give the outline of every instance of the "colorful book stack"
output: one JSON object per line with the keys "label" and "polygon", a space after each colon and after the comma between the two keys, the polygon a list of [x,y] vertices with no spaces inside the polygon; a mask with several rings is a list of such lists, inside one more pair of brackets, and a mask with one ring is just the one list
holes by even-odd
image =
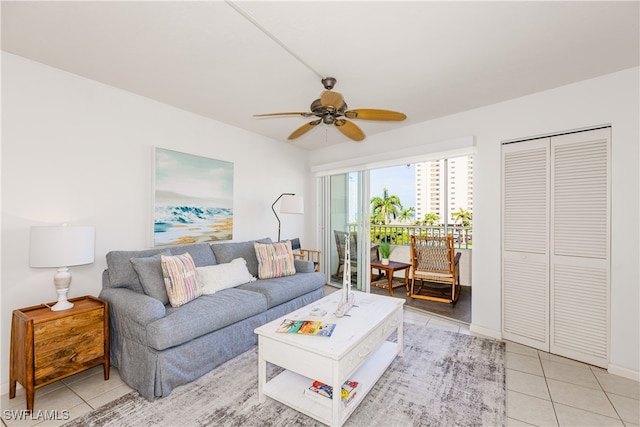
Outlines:
{"label": "colorful book stack", "polygon": [[314,320],[297,320],[285,319],[278,328],[276,332],[283,333],[296,333],[301,334],[323,336],[327,337],[331,336],[335,328],[335,324]]}
{"label": "colorful book stack", "polygon": [[[333,392],[332,387],[319,381],[314,381],[310,387],[305,390],[305,395],[318,401],[328,406],[333,396]],[[353,400],[357,393],[358,382],[349,380],[342,385],[341,396],[343,405],[346,406]]]}

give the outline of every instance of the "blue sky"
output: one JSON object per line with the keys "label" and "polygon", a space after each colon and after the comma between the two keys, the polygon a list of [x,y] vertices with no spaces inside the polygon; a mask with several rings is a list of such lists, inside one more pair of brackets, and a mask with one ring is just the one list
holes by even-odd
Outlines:
{"label": "blue sky", "polygon": [[395,195],[399,197],[402,203],[404,208],[415,207],[415,166],[411,164],[371,170],[370,175],[370,185],[371,197],[382,197],[384,188],[389,189],[389,195]]}

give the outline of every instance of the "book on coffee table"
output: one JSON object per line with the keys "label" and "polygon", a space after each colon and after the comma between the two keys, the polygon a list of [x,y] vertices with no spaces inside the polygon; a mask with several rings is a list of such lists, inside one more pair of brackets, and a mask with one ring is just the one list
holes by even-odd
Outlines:
{"label": "book on coffee table", "polygon": [[280,325],[276,331],[280,333],[295,333],[309,335],[313,335],[329,337],[332,335],[336,325],[332,323],[328,323],[317,320],[299,320],[285,319]]}
{"label": "book on coffee table", "polygon": [[[305,389],[305,395],[325,405],[329,405],[333,395],[331,386],[319,381],[314,381],[311,386]],[[342,402],[345,406],[349,404],[357,394],[357,389],[359,382],[348,380],[342,385],[341,394]]]}

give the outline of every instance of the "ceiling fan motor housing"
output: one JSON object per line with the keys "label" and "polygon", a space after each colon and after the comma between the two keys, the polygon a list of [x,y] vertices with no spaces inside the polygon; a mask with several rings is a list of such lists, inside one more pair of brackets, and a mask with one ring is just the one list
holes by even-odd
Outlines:
{"label": "ceiling fan motor housing", "polygon": [[347,108],[347,104],[343,102],[339,109],[337,109],[327,106],[322,105],[320,98],[313,101],[310,107],[311,110],[314,115],[321,118],[324,124],[334,124],[336,118],[343,116],[345,111]]}

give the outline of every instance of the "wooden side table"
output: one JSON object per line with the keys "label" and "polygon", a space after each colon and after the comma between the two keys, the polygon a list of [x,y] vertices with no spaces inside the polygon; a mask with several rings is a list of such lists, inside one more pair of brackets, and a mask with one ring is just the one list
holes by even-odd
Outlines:
{"label": "wooden side table", "polygon": [[[393,276],[394,272],[404,270],[405,272],[405,287],[408,295],[409,291],[409,283],[408,281],[409,271],[411,264],[404,263],[392,261],[389,261],[389,265],[382,264],[380,260],[371,260],[370,265],[371,269],[371,279],[372,285],[378,287],[389,290],[390,296],[393,296]],[[387,277],[388,285],[384,286],[384,285],[373,284],[372,275],[373,277],[373,269],[384,270]],[[398,285],[395,287],[402,286],[403,285]]]}
{"label": "wooden side table", "polygon": [[74,304],[73,308],[63,311],[53,311],[45,304],[14,310],[12,320],[10,360],[10,383],[9,398],[15,398],[17,381],[26,389],[27,410],[33,411],[35,390],[48,384],[101,364],[104,368],[104,379],[109,380],[109,336],[108,303],[93,296],[86,296],[69,299]]}

